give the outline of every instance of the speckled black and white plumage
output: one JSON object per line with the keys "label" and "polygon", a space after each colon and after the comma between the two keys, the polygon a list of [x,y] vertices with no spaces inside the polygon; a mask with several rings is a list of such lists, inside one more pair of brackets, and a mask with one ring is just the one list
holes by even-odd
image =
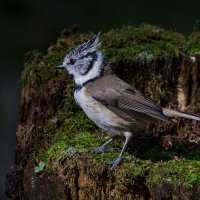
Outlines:
{"label": "speckled black and white plumage", "polygon": [[92,39],[78,46],[74,49],[68,54],[66,56],[64,59],[63,66],[65,66],[69,74],[73,75],[74,79],[76,85],[80,87],[81,86],[87,81],[96,77],[99,76],[102,70],[102,63],[104,59],[103,53],[99,50],[100,42],[99,35],[95,35]]}

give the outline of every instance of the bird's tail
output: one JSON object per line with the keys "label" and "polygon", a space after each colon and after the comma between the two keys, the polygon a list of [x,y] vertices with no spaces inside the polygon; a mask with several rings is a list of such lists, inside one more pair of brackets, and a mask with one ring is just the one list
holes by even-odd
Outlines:
{"label": "bird's tail", "polygon": [[181,117],[195,120],[200,121],[200,115],[195,114],[191,113],[183,112],[170,109],[164,108],[163,107],[163,112],[165,116],[170,117],[174,117],[178,116],[176,117]]}

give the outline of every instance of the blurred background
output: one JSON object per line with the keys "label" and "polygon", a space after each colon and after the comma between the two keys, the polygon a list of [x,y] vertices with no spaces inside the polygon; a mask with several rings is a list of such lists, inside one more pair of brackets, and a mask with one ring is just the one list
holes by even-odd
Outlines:
{"label": "blurred background", "polygon": [[123,25],[138,25],[142,23],[148,23],[161,26],[170,29],[190,35],[193,30],[199,28],[200,12],[200,0],[176,0],[178,1],[171,0],[165,1],[155,0],[151,1],[147,0],[87,0],[83,1],[79,0],[47,0],[1,0],[0,3],[0,199],[3,200],[7,198],[4,195],[4,184],[6,174],[14,163],[15,147],[15,134],[18,121],[18,116],[20,100],[20,75],[23,68],[23,59],[25,52],[35,49],[38,49],[45,53],[49,45],[56,42],[56,39],[60,34],[63,29],[75,24],[79,25],[79,31],[84,32],[91,31],[96,32],[100,31],[105,32],[112,28],[120,27]]}

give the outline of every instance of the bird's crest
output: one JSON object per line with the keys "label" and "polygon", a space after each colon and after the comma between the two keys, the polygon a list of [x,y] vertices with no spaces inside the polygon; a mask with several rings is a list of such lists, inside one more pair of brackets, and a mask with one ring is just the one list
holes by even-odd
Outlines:
{"label": "bird's crest", "polygon": [[70,57],[74,55],[83,54],[87,53],[88,52],[93,52],[97,50],[101,43],[100,39],[99,35],[100,37],[100,31],[99,33],[93,36],[93,38],[82,44],[78,46],[71,51],[69,55]]}

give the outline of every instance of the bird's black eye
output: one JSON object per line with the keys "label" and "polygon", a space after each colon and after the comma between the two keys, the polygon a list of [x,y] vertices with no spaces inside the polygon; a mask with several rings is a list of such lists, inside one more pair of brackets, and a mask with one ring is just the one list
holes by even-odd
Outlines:
{"label": "bird's black eye", "polygon": [[76,64],[74,63],[78,60],[74,59],[71,59],[69,60],[71,65]]}

